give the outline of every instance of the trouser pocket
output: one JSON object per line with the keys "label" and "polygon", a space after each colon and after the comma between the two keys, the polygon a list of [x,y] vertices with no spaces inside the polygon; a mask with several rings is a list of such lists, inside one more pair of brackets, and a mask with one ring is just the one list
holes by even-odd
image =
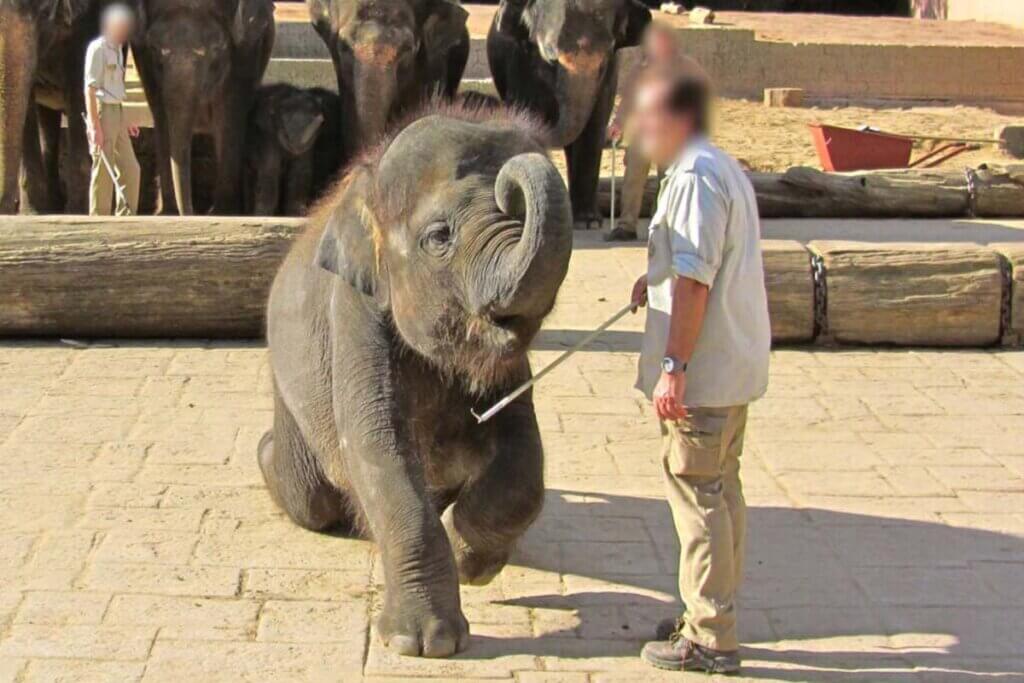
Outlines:
{"label": "trouser pocket", "polygon": [[663,423],[665,435],[665,457],[670,471],[677,476],[696,477],[718,477],[722,471],[723,434],[726,422],[726,415],[693,413],[685,420]]}

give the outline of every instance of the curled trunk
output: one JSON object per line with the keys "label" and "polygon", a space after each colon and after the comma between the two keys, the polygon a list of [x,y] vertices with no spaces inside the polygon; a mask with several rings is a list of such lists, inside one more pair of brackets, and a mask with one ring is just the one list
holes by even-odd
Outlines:
{"label": "curled trunk", "polygon": [[522,220],[522,237],[505,258],[494,278],[496,289],[491,314],[497,316],[543,316],[552,305],[552,300],[567,272],[572,245],[572,222],[569,199],[563,180],[549,159],[537,152],[513,157],[501,169],[495,185],[495,196],[499,209],[505,214]]}
{"label": "curled trunk", "polygon": [[37,28],[31,19],[11,8],[0,5],[0,184],[0,214],[11,214],[16,212],[19,193],[19,175],[22,157],[23,138],[28,109],[32,96],[32,90],[37,58]]}

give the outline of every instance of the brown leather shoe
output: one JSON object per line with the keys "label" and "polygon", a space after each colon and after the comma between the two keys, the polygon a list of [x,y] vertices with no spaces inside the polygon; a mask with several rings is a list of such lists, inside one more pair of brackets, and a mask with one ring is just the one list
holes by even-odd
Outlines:
{"label": "brown leather shoe", "polygon": [[653,641],[645,644],[640,657],[647,663],[662,670],[705,672],[711,674],[734,675],[740,673],[740,659],[737,651],[729,652],[713,650],[699,645],[682,637],[666,641]]}

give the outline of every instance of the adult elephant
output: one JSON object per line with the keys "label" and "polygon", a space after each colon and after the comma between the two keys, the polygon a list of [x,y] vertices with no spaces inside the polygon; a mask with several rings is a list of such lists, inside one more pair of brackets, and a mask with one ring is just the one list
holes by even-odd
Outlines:
{"label": "adult elephant", "polygon": [[[86,131],[81,115],[84,111],[84,60],[87,44],[99,33],[99,15],[105,0],[0,0],[0,214],[10,214],[19,210],[29,213],[66,211],[84,213],[88,204],[88,179],[90,163]],[[67,113],[70,147],[66,178],[67,194],[65,207],[57,171],[57,146],[62,111]],[[24,181],[19,189],[19,175],[24,167]],[[36,104],[37,97],[45,101],[45,106]]]}
{"label": "adult elephant", "polygon": [[553,145],[565,148],[574,221],[577,228],[601,227],[597,196],[602,150],[617,88],[617,49],[638,45],[651,18],[649,9],[635,0],[503,0],[492,21],[487,44],[487,53],[496,88],[505,103],[527,108],[542,117],[553,129]]}
{"label": "adult elephant", "polygon": [[484,410],[530,375],[527,350],[554,302],[569,265],[572,237],[567,192],[530,119],[493,108],[451,105],[413,122],[357,165],[322,207],[284,261],[272,287],[268,309],[268,340],[275,391],[274,427],[259,444],[258,460],[272,497],[298,525],[315,531],[336,527],[366,531],[380,547],[386,591],[376,629],[387,645],[404,655],[447,656],[466,645],[469,628],[460,606],[459,583],[486,584],[502,569],[514,544],[540,512],[544,492],[542,447],[531,394],[523,394],[489,422],[479,425],[470,410]]}
{"label": "adult elephant", "polygon": [[248,115],[271,55],[275,34],[273,0],[138,0],[140,25],[133,49],[154,121],[157,143],[157,160],[161,183],[161,213],[194,214],[192,179],[192,142],[194,134],[204,129],[213,135],[217,168],[213,213],[230,215],[242,212],[242,171]]}
{"label": "adult elephant", "polygon": [[449,98],[456,93],[468,59],[470,43],[466,22],[469,14],[453,0],[307,0],[312,23],[331,53],[336,71],[342,108],[342,120],[349,124],[344,140],[346,156],[379,139],[389,121],[402,112],[415,107],[434,94],[441,94]]}

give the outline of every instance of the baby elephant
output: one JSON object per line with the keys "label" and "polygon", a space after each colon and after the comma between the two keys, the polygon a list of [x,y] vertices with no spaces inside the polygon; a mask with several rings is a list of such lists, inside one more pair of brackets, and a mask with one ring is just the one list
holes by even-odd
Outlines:
{"label": "baby elephant", "polygon": [[260,442],[258,458],[270,495],[298,525],[315,531],[339,526],[367,533],[380,546],[386,589],[377,629],[385,644],[405,656],[449,656],[466,645],[469,629],[460,604],[459,583],[486,584],[502,569],[515,542],[540,513],[543,497],[543,453],[532,397],[528,392],[486,424],[478,424],[469,411],[485,409],[531,374],[526,351],[553,304],[568,267],[572,237],[568,194],[537,130],[517,113],[437,104],[354,166],[294,245],[276,277],[269,299],[268,336],[275,393],[274,427]]}
{"label": "baby elephant", "polygon": [[341,165],[340,104],[338,95],[323,89],[303,89],[285,84],[274,84],[260,88],[249,119],[245,206],[246,214],[267,216],[304,214],[309,204],[320,196]]}

